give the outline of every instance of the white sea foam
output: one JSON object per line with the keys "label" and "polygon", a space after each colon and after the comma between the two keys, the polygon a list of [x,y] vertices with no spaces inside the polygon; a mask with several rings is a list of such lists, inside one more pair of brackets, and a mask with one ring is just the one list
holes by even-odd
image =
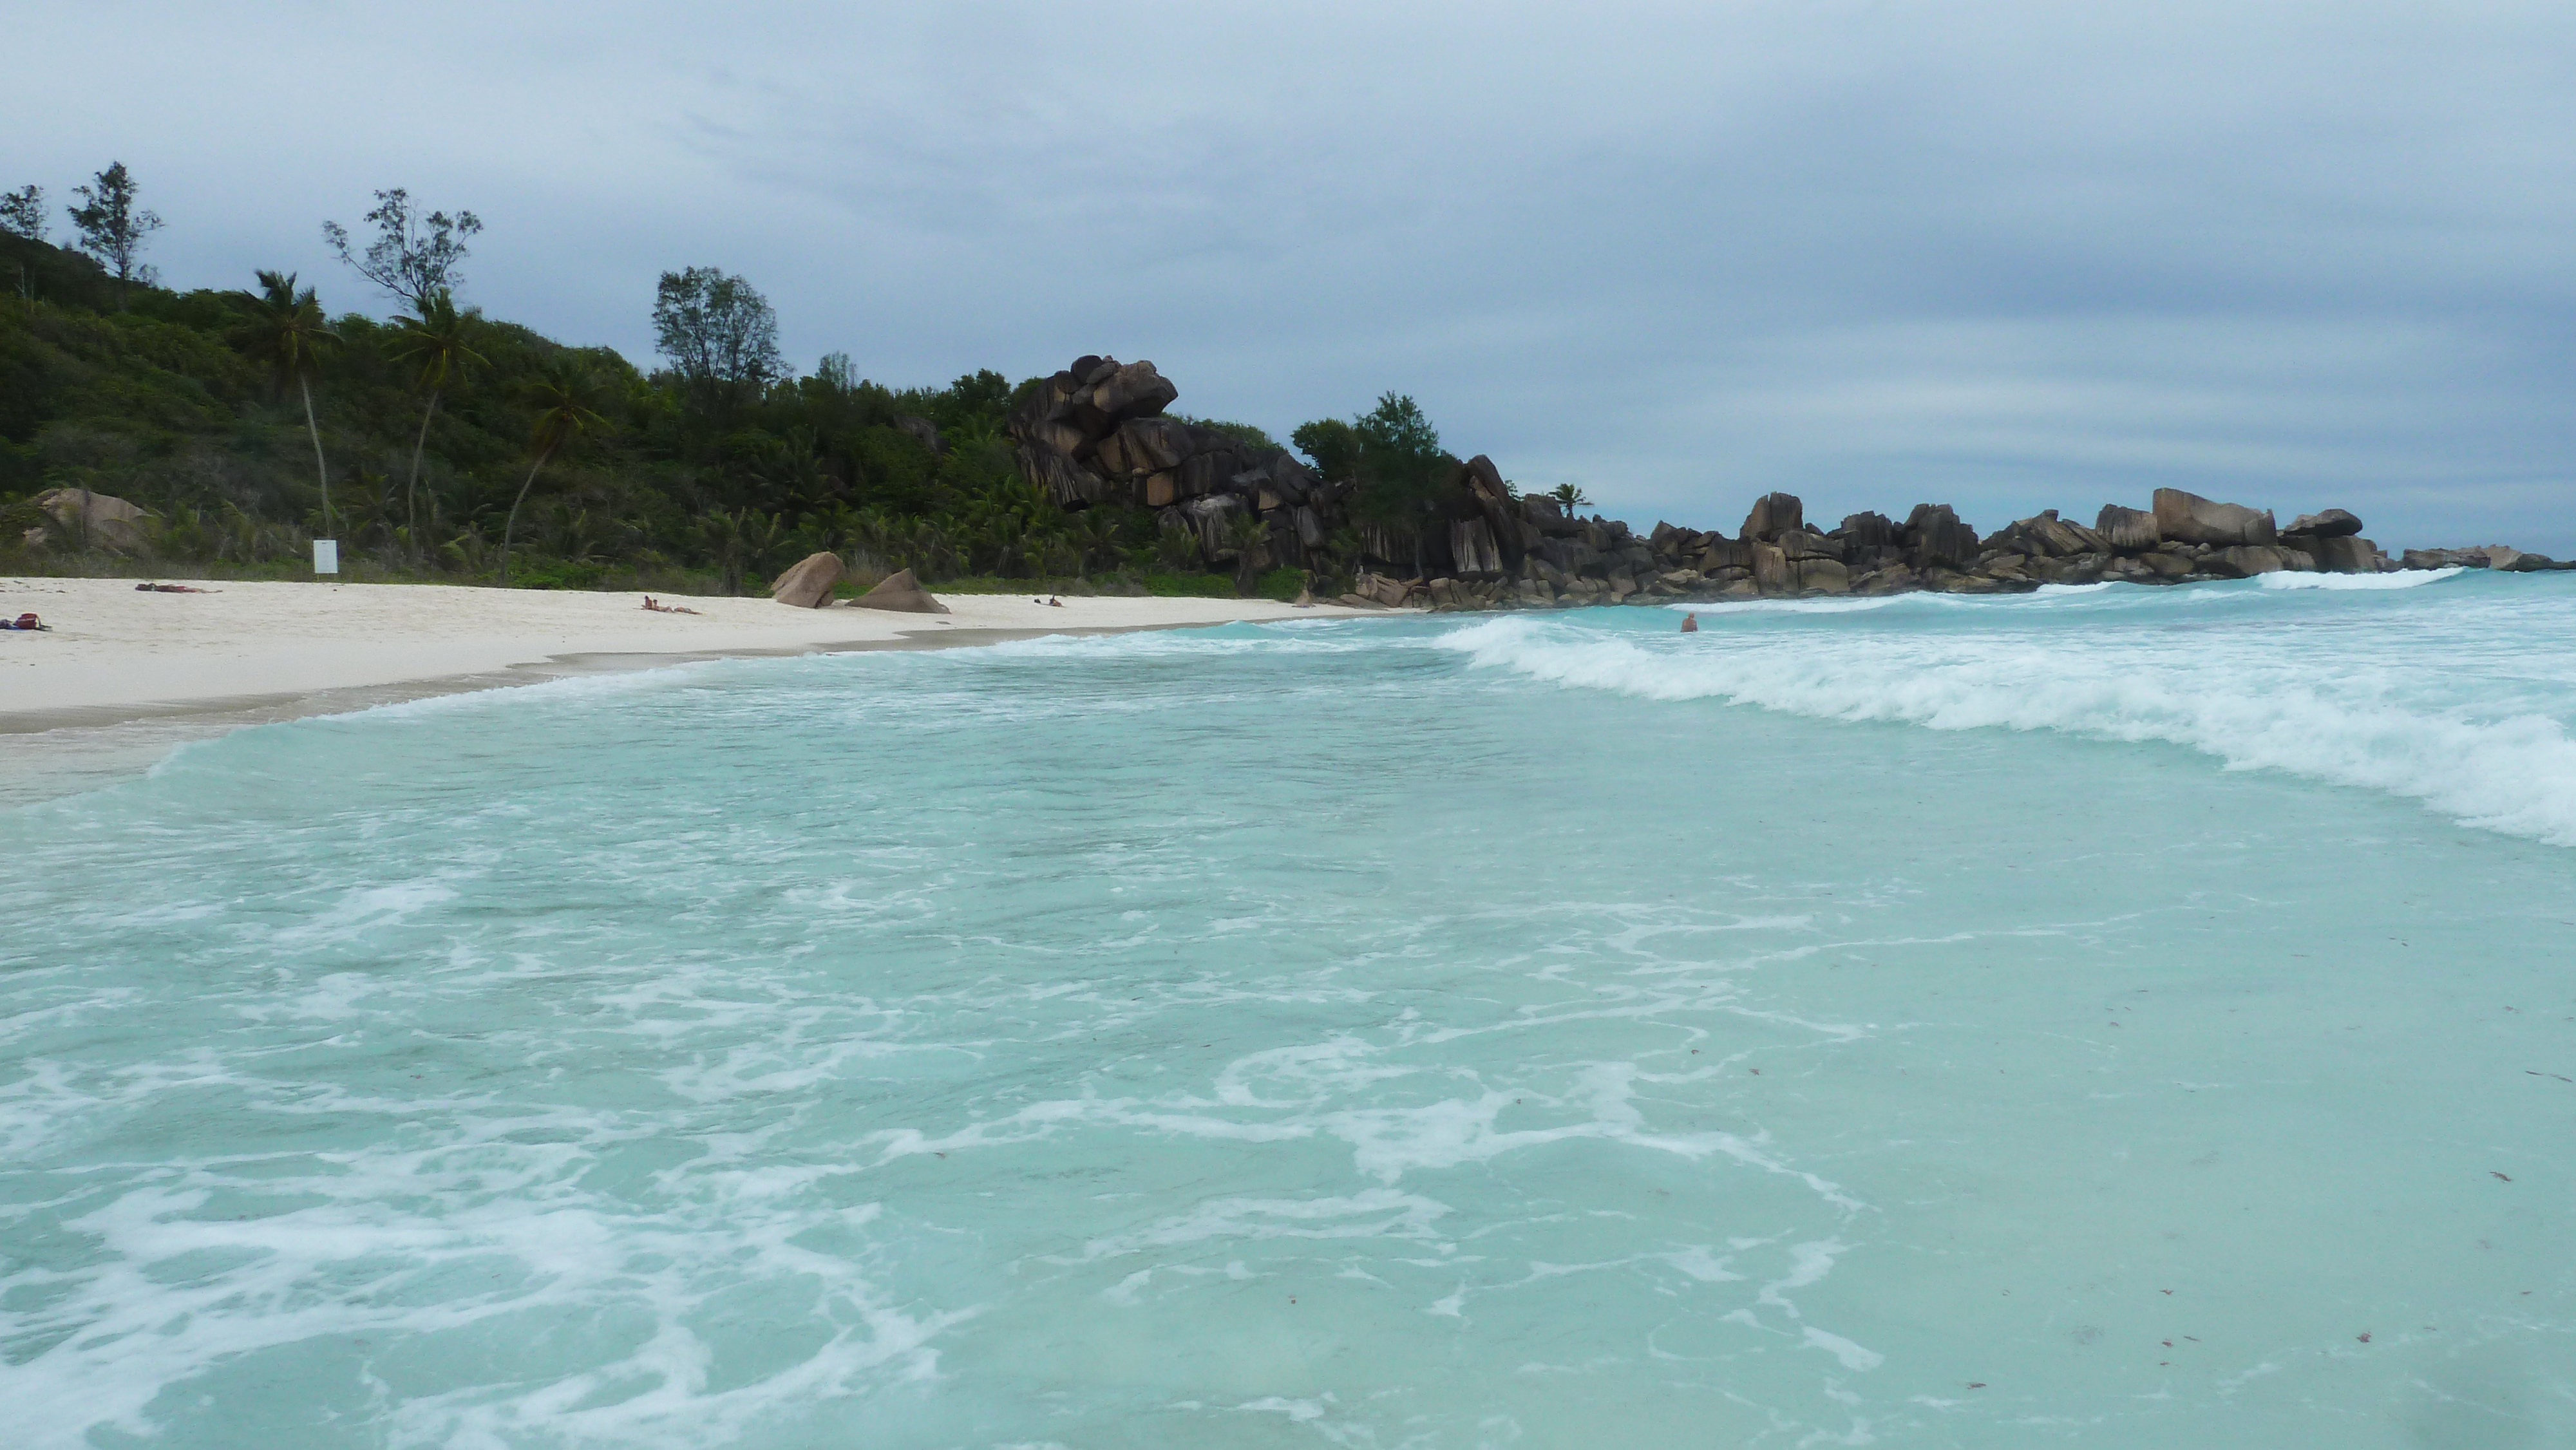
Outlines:
{"label": "white sea foam", "polygon": [[2272,590],[2389,590],[2415,588],[2455,577],[2467,571],[2457,566],[2434,570],[2415,570],[2370,574],[2337,574],[2290,572],[2274,572],[2259,576],[2261,587]]}
{"label": "white sea foam", "polygon": [[2368,654],[2368,643],[2343,634],[2304,652],[2283,635],[2230,638],[1989,632],[1922,635],[1805,632],[1792,640],[1703,633],[1682,649],[1673,642],[1504,618],[1460,628],[1444,642],[1481,666],[1555,684],[1665,701],[1714,699],[1829,719],[1904,722],[1936,729],[2044,729],[2121,742],[2162,741],[2208,754],[2231,768],[2267,768],[2416,799],[2470,825],[2576,847],[2576,741],[2561,720],[2523,708],[2485,711],[2446,655]]}

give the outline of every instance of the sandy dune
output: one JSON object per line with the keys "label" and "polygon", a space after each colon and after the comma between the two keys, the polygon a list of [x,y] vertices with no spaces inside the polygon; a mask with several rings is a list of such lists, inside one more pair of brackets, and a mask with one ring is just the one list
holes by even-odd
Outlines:
{"label": "sandy dune", "polygon": [[1164,627],[1353,613],[1330,605],[1306,610],[1259,600],[1065,597],[1061,609],[1034,603],[1026,596],[942,596],[954,612],[941,617],[844,608],[795,609],[761,598],[661,598],[700,611],[696,616],[643,611],[640,596],[419,585],[188,581],[215,593],[140,593],[132,580],[0,578],[0,613],[42,615],[50,633],[0,632],[0,731],[101,723],[173,710],[448,681],[460,687],[509,683],[505,671],[535,679],[569,670],[644,666],[675,658],[988,642],[995,634]]}

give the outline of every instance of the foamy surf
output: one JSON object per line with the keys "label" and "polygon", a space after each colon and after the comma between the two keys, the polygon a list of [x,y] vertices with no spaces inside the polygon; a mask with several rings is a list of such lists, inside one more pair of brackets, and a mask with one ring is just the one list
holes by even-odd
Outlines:
{"label": "foamy surf", "polygon": [[[1711,613],[1687,640],[1661,610],[1363,620],[712,664],[619,686],[505,691],[204,741],[128,786],[0,815],[13,906],[0,954],[0,1392],[14,1445],[886,1448],[992,1445],[1977,1444],[2325,1444],[2484,1443],[2501,1403],[2544,1444],[2576,1435],[2576,1287],[2563,1271],[2567,1028],[2550,1003],[2576,903],[2560,831],[2576,662],[2557,581],[2475,578],[2430,591],[2282,594],[2247,585]],[[2511,1365],[2511,1401],[2443,1370]]]}
{"label": "foamy surf", "polygon": [[[2178,640],[2161,629],[2063,623],[2046,610],[1983,611],[1972,628],[1860,630],[1822,624],[1785,633],[1733,634],[1716,627],[1685,640],[1520,615],[1457,629],[1442,642],[1482,667],[1556,685],[1665,701],[1712,699],[1838,721],[1894,721],[1940,730],[2050,730],[2113,743],[2160,742],[2195,750],[2231,769],[2270,769],[2412,799],[2469,825],[2576,847],[2576,740],[2559,717],[2531,709],[2523,697],[2480,699],[2440,640],[2404,630],[2364,643],[2341,629],[2308,642],[2306,624],[2258,622]],[[2523,627],[2521,621],[2488,621],[2464,601],[2458,623],[2467,630]]]}
{"label": "foamy surf", "polygon": [[2374,574],[2338,574],[2275,572],[2259,576],[2261,587],[2273,590],[2389,590],[2415,588],[2452,578],[2468,571],[2455,567],[2432,570],[2411,570]]}

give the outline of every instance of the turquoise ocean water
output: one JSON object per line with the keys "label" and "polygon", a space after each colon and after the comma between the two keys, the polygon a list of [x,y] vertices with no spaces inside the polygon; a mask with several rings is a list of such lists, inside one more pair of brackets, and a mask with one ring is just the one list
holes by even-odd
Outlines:
{"label": "turquoise ocean water", "polygon": [[182,748],[142,778],[0,814],[0,1443],[22,1447],[403,1447],[2554,1446],[2576,1436],[2576,577],[2401,576],[1709,608],[1695,637],[1667,610],[1329,621],[697,666],[441,699],[245,731]]}

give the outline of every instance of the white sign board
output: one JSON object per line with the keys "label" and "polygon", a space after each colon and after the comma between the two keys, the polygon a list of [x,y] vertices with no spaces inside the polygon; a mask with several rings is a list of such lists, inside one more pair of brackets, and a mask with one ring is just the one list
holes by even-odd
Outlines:
{"label": "white sign board", "polygon": [[316,574],[335,574],[339,572],[337,541],[332,539],[314,539],[313,544],[313,569]]}

